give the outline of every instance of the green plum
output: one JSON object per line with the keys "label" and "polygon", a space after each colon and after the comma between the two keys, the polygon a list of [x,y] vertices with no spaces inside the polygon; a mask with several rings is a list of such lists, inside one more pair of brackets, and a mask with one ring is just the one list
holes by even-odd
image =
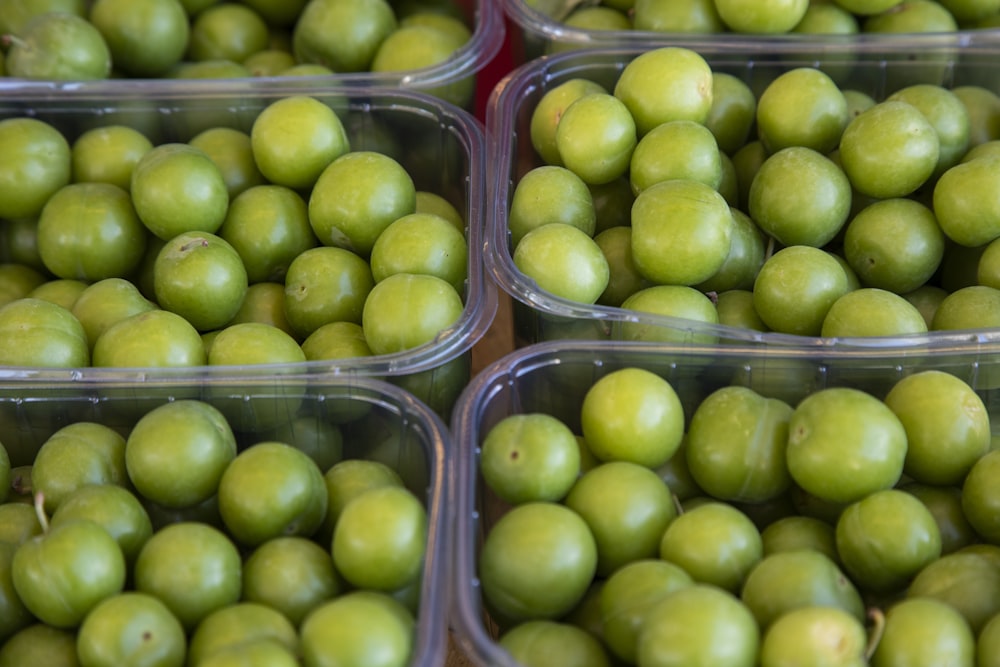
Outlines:
{"label": "green plum", "polygon": [[597,547],[593,536],[585,521],[577,514],[563,505],[550,503],[525,503],[510,510],[494,523],[486,537],[478,558],[479,576],[487,607],[502,618],[517,621],[533,619],[557,618],[568,612],[583,598],[595,574],[597,563]]}
{"label": "green plum", "polygon": [[482,442],[479,460],[480,471],[487,486],[505,501],[513,504],[532,501],[559,501],[566,495],[579,477],[581,470],[580,448],[572,431],[559,419],[544,413],[510,415],[492,426]]}
{"label": "green plum", "polygon": [[716,500],[708,500],[681,513],[669,524],[663,533],[659,546],[659,557],[680,566],[697,582],[708,584],[735,593],[741,589],[747,576],[763,557],[760,533],[749,517],[734,506]]}
{"label": "green plum", "polygon": [[133,571],[135,591],[156,597],[168,607],[187,632],[192,631],[200,621],[213,612],[238,601],[242,586],[242,562],[236,546],[224,532],[207,524],[193,521],[173,523],[156,531],[139,553]]}
{"label": "green plum", "polygon": [[272,441],[258,442],[239,453],[225,468],[218,484],[219,511],[228,532],[235,539],[244,545],[257,546],[270,539],[283,535],[312,535],[320,526],[327,507],[327,498],[322,472],[317,465],[307,454],[288,444]]}
{"label": "green plum", "polygon": [[179,621],[162,601],[148,594],[129,591],[104,599],[87,615],[80,627],[77,638],[77,649],[81,663],[86,667],[113,667],[126,664],[142,667],[183,667],[187,647],[184,630]]}
{"label": "green plum", "polygon": [[789,471],[794,481],[805,490],[824,500],[843,503],[856,501],[876,491],[890,488],[898,482],[902,473],[907,446],[906,431],[901,421],[879,398],[858,389],[843,387],[829,387],[810,394],[796,406],[790,419],[788,445],[786,455]]}
{"label": "green plum", "polygon": [[723,265],[729,255],[734,225],[733,216],[725,199],[711,187],[701,182],[684,178],[659,182],[646,188],[638,194],[632,208],[632,256],[637,270],[654,284],[685,285],[696,285],[712,277]]}
{"label": "green plum", "polygon": [[656,556],[661,536],[677,513],[669,489],[657,473],[645,466],[625,461],[610,461],[598,464],[580,476],[563,501],[565,505],[579,514],[590,528],[596,541],[598,554],[597,575],[607,576],[631,562]]}
{"label": "green plum", "polygon": [[120,547],[113,537],[100,525],[90,520],[80,519],[52,527],[21,544],[14,555],[11,566],[11,576],[15,590],[27,609],[39,620],[56,628],[75,629],[98,603],[122,591],[126,580],[126,563]]}

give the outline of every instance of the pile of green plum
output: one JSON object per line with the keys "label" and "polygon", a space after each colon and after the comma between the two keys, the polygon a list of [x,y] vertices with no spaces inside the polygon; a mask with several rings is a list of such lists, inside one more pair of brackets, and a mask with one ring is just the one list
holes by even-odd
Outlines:
{"label": "pile of green plum", "polygon": [[[821,65],[790,64],[776,70],[730,69],[721,55],[716,68],[694,49],[668,45],[629,56],[610,85],[576,74],[552,84],[524,113],[534,162],[517,172],[505,219],[513,265],[546,292],[580,304],[606,306],[755,331],[806,337],[904,336],[932,331],[996,328],[1000,320],[1000,98],[987,87],[971,84],[950,87],[905,78],[896,84],[890,71],[882,86],[867,79],[871,67],[856,74],[857,89],[841,83]],[[672,339],[665,327],[622,325],[623,338]]]}
{"label": "pile of green plum", "polygon": [[484,536],[476,557],[483,607],[498,629],[498,645],[521,665],[688,667],[695,665],[782,667],[794,665],[952,666],[985,667],[1000,664],[1000,454],[992,446],[991,417],[980,395],[956,375],[936,369],[914,370],[878,394],[847,385],[818,388],[791,402],[748,384],[724,383],[695,397],[681,397],[673,382],[648,369],[625,363],[589,383],[563,418],[531,407],[499,418],[482,431],[477,460]]}
{"label": "pile of green plum", "polygon": [[0,666],[45,665],[49,667],[202,667],[255,664],[276,667],[347,665],[406,666],[416,654],[421,591],[428,540],[428,515],[422,495],[427,488],[427,462],[411,465],[407,447],[415,444],[400,427],[362,401],[340,402],[341,413],[302,415],[270,432],[242,433],[210,402],[180,399],[155,406],[124,426],[122,419],[68,422],[45,438],[27,463],[0,447]]}
{"label": "pile of green plum", "polygon": [[[407,71],[443,64],[472,39],[465,7],[451,0],[418,0],[412,3],[387,0],[100,0],[4,0],[0,5],[0,75],[35,80],[99,80],[113,78],[226,78],[308,76],[366,72],[383,73]],[[473,80],[464,80],[442,91],[461,106],[471,102]]]}
{"label": "pile of green plum", "polygon": [[386,151],[353,149],[339,115],[326,101],[303,94],[275,98],[254,115],[249,131],[211,124],[187,140],[153,142],[140,131],[126,124],[100,123],[76,134],[65,134],[45,120],[27,116],[0,119],[0,364],[7,366],[148,368],[284,364],[400,353],[430,341],[463,316],[468,250],[463,217],[444,195],[417,189],[407,169]]}
{"label": "pile of green plum", "polygon": [[679,2],[665,2],[658,0],[599,0],[595,2],[569,2],[557,0],[525,0],[527,5],[559,19],[565,26],[585,30],[633,30],[680,34],[805,35],[829,35],[951,33],[961,30],[990,29],[1000,25],[1000,2],[992,0],[782,0],[765,4],[751,0],[686,0]]}

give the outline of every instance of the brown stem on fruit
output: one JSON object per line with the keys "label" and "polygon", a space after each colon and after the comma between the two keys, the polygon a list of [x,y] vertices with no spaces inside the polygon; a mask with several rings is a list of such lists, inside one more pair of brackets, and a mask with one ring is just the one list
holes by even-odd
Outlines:
{"label": "brown stem on fruit", "polygon": [[179,249],[182,252],[187,252],[194,248],[199,247],[207,247],[209,244],[208,240],[204,239],[193,239],[193,240],[181,246]]}
{"label": "brown stem on fruit", "polygon": [[40,491],[34,494],[34,509],[43,533],[47,533],[49,530],[49,521],[44,509],[44,493]]}
{"label": "brown stem on fruit", "polygon": [[7,33],[7,34],[0,35],[0,44],[5,48],[15,44],[24,47],[26,43],[15,35]]}
{"label": "brown stem on fruit", "polygon": [[872,623],[872,627],[864,655],[866,661],[870,661],[883,635],[885,624],[885,615],[881,609],[877,608],[870,608],[867,614]]}
{"label": "brown stem on fruit", "polygon": [[769,236],[767,245],[765,251],[764,258],[764,262],[772,256],[774,251],[775,241],[773,237]]}
{"label": "brown stem on fruit", "polygon": [[675,508],[678,516],[683,514],[684,510],[681,501],[676,493],[672,493],[671,498]]}

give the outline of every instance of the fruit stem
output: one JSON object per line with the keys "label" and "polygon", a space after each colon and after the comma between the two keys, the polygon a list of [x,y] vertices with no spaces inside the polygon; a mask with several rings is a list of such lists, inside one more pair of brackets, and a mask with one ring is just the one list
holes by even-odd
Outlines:
{"label": "fruit stem", "polygon": [[681,501],[676,493],[671,493],[671,499],[675,508],[678,516],[684,514],[684,509]]}
{"label": "fruit stem", "polygon": [[44,509],[44,493],[40,491],[34,495],[34,508],[43,533],[47,533],[49,530],[49,521]]}
{"label": "fruit stem", "polygon": [[885,626],[885,615],[881,609],[877,608],[872,608],[868,610],[867,616],[872,622],[872,629],[869,635],[869,639],[865,651],[864,656],[866,661],[870,661],[878,646],[882,638]]}
{"label": "fruit stem", "polygon": [[15,44],[23,47],[25,46],[25,42],[16,36],[12,34],[7,33],[7,34],[0,35],[0,46],[7,47]]}
{"label": "fruit stem", "polygon": [[769,236],[767,245],[765,250],[764,259],[765,261],[772,256],[774,251],[775,241],[773,237]]}

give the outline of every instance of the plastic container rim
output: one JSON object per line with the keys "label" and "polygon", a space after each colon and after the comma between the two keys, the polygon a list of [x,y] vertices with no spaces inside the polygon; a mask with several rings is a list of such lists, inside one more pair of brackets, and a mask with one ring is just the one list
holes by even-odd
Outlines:
{"label": "plastic container rim", "polygon": [[[451,502],[457,515],[454,521],[454,588],[451,600],[455,639],[477,665],[519,666],[484,629],[483,624],[477,562],[478,524],[481,519],[477,502],[478,473],[477,462],[482,432],[480,428],[485,407],[495,394],[515,385],[518,378],[546,367],[558,366],[566,359],[590,359],[596,369],[607,359],[616,355],[616,362],[632,357],[643,358],[660,355],[674,359],[670,365],[682,366],[685,358],[710,359],[735,366],[755,361],[766,365],[768,359],[810,362],[818,367],[848,364],[864,365],[864,360],[912,359],[931,362],[935,359],[961,359],[963,364],[976,370],[983,361],[1000,362],[1000,341],[995,340],[975,347],[955,347],[920,356],[907,346],[897,346],[888,350],[866,349],[824,349],[793,347],[762,348],[736,345],[723,347],[632,341],[551,340],[531,344],[513,351],[485,367],[466,387],[456,401],[450,425],[454,447]],[[517,405],[517,412],[529,411],[531,406]]]}
{"label": "plastic container rim", "polygon": [[169,89],[182,95],[193,82],[206,81],[217,91],[231,89],[238,93],[248,81],[269,88],[294,88],[304,85],[317,87],[340,86],[379,87],[401,87],[421,90],[442,86],[475,74],[484,68],[501,49],[505,36],[504,13],[495,0],[473,0],[474,24],[470,40],[443,62],[417,69],[389,72],[355,72],[297,77],[270,76],[262,77],[211,79],[153,79],[137,78],[88,81],[33,81],[0,76],[0,95],[6,95],[26,85],[40,84],[49,89],[52,94],[68,94],[87,93],[98,96],[113,96],[133,87],[146,90]]}
{"label": "plastic container rim", "polygon": [[[481,123],[466,110],[423,91],[372,87],[331,86],[318,88],[303,82],[298,85],[278,88],[257,84],[221,89],[210,80],[193,82],[185,91],[175,86],[157,90],[156,99],[170,100],[221,99],[245,100],[252,95],[263,101],[299,94],[323,97],[342,96],[360,101],[351,104],[360,109],[383,109],[424,115],[438,119],[442,129],[452,133],[461,144],[470,168],[464,175],[464,184],[468,191],[465,215],[468,248],[468,272],[463,312],[459,319],[429,342],[409,350],[389,354],[285,364],[263,364],[244,366],[209,365],[171,368],[60,368],[0,366],[0,381],[79,382],[180,382],[222,380],[232,377],[244,382],[256,377],[269,381],[277,374],[286,377],[298,374],[354,374],[378,376],[397,376],[433,369],[468,352],[490,327],[497,309],[497,292],[494,284],[486,276],[480,251],[485,220],[486,142]],[[43,82],[34,82],[19,89],[16,95],[5,95],[0,89],[0,103],[19,102],[70,103],[119,101],[123,99],[149,99],[151,90],[139,87],[125,89],[110,98],[91,88],[71,101],[49,94],[50,86]]]}
{"label": "plastic container rim", "polygon": [[[484,246],[484,266],[494,282],[507,295],[545,315],[577,320],[603,321],[608,327],[625,324],[645,324],[697,336],[712,336],[731,342],[761,345],[817,347],[890,348],[895,346],[944,347],[955,345],[974,345],[1000,341],[1000,329],[953,330],[891,336],[849,337],[818,337],[746,330],[670,316],[594,304],[584,304],[560,297],[543,290],[516,267],[509,249],[509,235],[506,224],[508,203],[513,190],[511,161],[516,153],[518,129],[515,119],[525,96],[535,92],[555,78],[570,75],[580,67],[580,61],[612,63],[620,70],[633,58],[650,49],[666,46],[636,43],[628,46],[604,46],[543,56],[518,66],[500,80],[489,96],[485,112],[486,133],[495,157],[488,166],[493,175],[489,177]],[[683,45],[702,54],[712,63],[714,59],[740,60],[749,69],[753,67],[753,53],[739,53],[710,44],[703,48],[691,43]],[[898,51],[882,47],[876,52],[888,57],[912,50]],[[1000,56],[1000,41],[983,52]],[[823,53],[810,54],[821,59]]]}
{"label": "plastic container rim", "polygon": [[[577,48],[602,47],[620,45],[681,43],[735,51],[757,48],[773,53],[784,51],[839,49],[848,46],[863,51],[876,51],[887,47],[916,49],[935,48],[976,47],[983,39],[987,44],[1000,38],[1000,30],[991,28],[958,30],[953,32],[903,33],[860,33],[851,35],[790,33],[771,35],[756,35],[736,33],[685,33],[644,30],[586,30],[567,25],[537,9],[531,6],[524,0],[498,0],[506,17],[527,36]],[[586,0],[572,0],[566,3],[566,11],[589,4]]]}

